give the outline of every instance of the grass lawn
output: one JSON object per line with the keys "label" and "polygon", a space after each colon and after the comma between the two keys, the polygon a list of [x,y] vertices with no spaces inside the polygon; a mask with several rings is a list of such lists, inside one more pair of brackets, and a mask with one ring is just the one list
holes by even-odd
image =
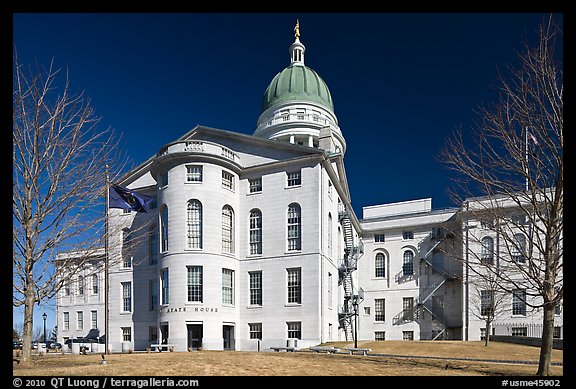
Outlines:
{"label": "grass lawn", "polygon": [[[106,356],[107,364],[101,365],[101,354],[77,355],[54,353],[35,357],[33,364],[26,366],[13,362],[13,376],[215,376],[457,376],[525,376],[536,375],[537,364],[514,363],[509,361],[532,361],[537,363],[540,348],[492,341],[487,348],[482,342],[440,341],[397,341],[367,342],[358,342],[358,347],[371,348],[370,355],[347,355],[345,347],[353,347],[350,342],[329,343],[325,345],[342,349],[342,353],[331,354],[315,353],[306,350],[287,352],[207,351],[178,352],[113,354]],[[563,350],[553,350],[552,362],[561,364],[563,360]],[[563,366],[551,366],[551,373],[556,376],[563,376]],[[473,359],[485,359],[501,361],[497,363],[478,361]]]}

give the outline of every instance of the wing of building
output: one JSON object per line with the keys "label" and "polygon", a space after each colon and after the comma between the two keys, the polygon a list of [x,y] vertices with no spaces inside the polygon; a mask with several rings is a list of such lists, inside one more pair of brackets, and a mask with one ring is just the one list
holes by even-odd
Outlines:
{"label": "wing of building", "polygon": [[[465,265],[454,258],[462,258],[462,236],[451,232],[463,228],[458,209],[432,210],[430,199],[365,207],[362,220],[353,212],[343,159],[347,146],[338,122],[329,88],[316,71],[304,64],[305,49],[298,32],[290,49],[290,64],[273,78],[263,96],[260,115],[253,135],[199,126],[159,149],[158,153],[124,176],[118,184],[155,198],[147,212],[130,212],[115,208],[109,209],[109,289],[108,340],[111,350],[144,350],[156,344],[172,345],[176,351],[200,348],[218,350],[268,350],[272,347],[307,347],[330,341],[402,339],[480,339],[482,323],[471,319],[466,311]],[[92,328],[105,334],[103,255],[98,263],[76,275],[75,282],[63,289],[57,298],[58,340],[83,337]],[[538,323],[536,315],[523,321]]]}

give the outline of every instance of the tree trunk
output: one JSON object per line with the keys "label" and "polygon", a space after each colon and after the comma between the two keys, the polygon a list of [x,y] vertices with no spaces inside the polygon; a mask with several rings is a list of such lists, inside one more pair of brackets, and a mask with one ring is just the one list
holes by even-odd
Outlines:
{"label": "tree trunk", "polygon": [[488,322],[486,323],[485,332],[486,332],[485,337],[485,346],[487,347],[489,345],[490,333],[490,322]]}
{"label": "tree trunk", "polygon": [[539,364],[537,374],[539,376],[549,376],[549,368],[551,363],[551,359],[553,347],[554,319],[554,310],[555,306],[551,304],[544,304],[543,332],[542,332]]}
{"label": "tree trunk", "polygon": [[34,298],[34,289],[30,282],[27,287],[25,292],[26,296],[24,307],[24,323],[23,334],[22,351],[20,363],[23,364],[29,364],[32,362],[31,353],[32,348],[33,326]]}

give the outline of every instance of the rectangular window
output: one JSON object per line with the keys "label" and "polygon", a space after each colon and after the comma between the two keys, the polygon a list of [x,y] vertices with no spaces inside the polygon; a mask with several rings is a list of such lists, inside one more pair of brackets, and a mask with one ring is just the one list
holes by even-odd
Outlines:
{"label": "rectangular window", "polygon": [[132,310],[132,297],[131,282],[124,282],[126,283],[122,283],[122,294],[123,298],[122,299],[123,303],[122,306],[123,312],[131,312]]}
{"label": "rectangular window", "polygon": [[329,179],[328,181],[328,195],[330,199],[332,199],[332,195],[333,189],[332,191],[333,186],[331,181]]}
{"label": "rectangular window", "polygon": [[287,322],[287,332],[288,338],[292,338],[301,339],[301,322]]}
{"label": "rectangular window", "polygon": [[250,305],[255,305],[262,306],[262,271],[256,271],[254,272],[249,272],[249,277],[250,301]]}
{"label": "rectangular window", "polygon": [[374,242],[377,243],[384,243],[385,241],[385,234],[375,234],[374,237]]}
{"label": "rectangular window", "polygon": [[403,316],[403,320],[410,321],[414,320],[414,298],[412,297],[405,297],[407,298],[403,298],[403,309],[402,314]]}
{"label": "rectangular window", "polygon": [[222,304],[226,304],[233,305],[234,303],[234,271],[229,269],[222,269]]}
{"label": "rectangular window", "polygon": [[514,292],[513,290],[512,309],[512,314],[515,315],[520,315],[525,316],[526,314],[526,291],[524,290],[515,290]]}
{"label": "rectangular window", "polygon": [[412,331],[403,331],[403,340],[411,341],[414,340],[414,332]]}
{"label": "rectangular window", "polygon": [[202,182],[203,178],[203,170],[202,166],[196,165],[190,165],[186,166],[186,182]]}
{"label": "rectangular window", "polygon": [[161,303],[164,305],[169,303],[169,277],[168,268],[163,268],[161,274]]}
{"label": "rectangular window", "polygon": [[494,228],[494,221],[491,219],[486,218],[480,220],[480,227],[484,229],[490,229]]}
{"label": "rectangular window", "polygon": [[364,314],[366,315],[370,315],[370,306],[365,306],[364,309]]}
{"label": "rectangular window", "polygon": [[249,326],[250,339],[262,339],[262,323],[250,323]]}
{"label": "rectangular window", "polygon": [[63,330],[69,330],[69,312],[63,312]]}
{"label": "rectangular window", "polygon": [[149,326],[149,342],[154,343],[158,343],[158,328],[155,326]]}
{"label": "rectangular window", "polygon": [[561,327],[559,326],[554,326],[553,333],[553,338],[558,339],[562,338],[561,337]]}
{"label": "rectangular window", "polygon": [[234,175],[226,171],[222,171],[222,187],[227,189],[234,190]]}
{"label": "rectangular window", "polygon": [[494,291],[492,290],[482,290],[481,293],[481,315],[484,316],[492,316],[494,312]]}
{"label": "rectangular window", "polygon": [[432,230],[432,238],[444,238],[446,235],[446,229],[443,227],[433,227]]}
{"label": "rectangular window", "polygon": [[249,221],[249,237],[250,251],[250,255],[258,255],[262,254],[262,213],[258,210],[255,209],[250,212]]}
{"label": "rectangular window", "polygon": [[97,311],[93,311],[95,310],[91,311],[91,329],[95,329],[98,328]]}
{"label": "rectangular window", "polygon": [[301,304],[301,268],[296,268],[294,269],[287,269],[287,281],[288,303],[291,304]]}
{"label": "rectangular window", "polygon": [[522,214],[518,215],[514,215],[510,218],[513,225],[516,225],[521,226],[526,224],[527,222],[527,218],[525,214]]}
{"label": "rectangular window", "polygon": [[414,235],[413,231],[403,231],[403,239],[405,240],[409,240],[414,239]]}
{"label": "rectangular window", "polygon": [[249,193],[258,193],[262,192],[262,179],[260,178],[255,178],[253,179],[249,179]]}
{"label": "rectangular window", "polygon": [[67,281],[64,287],[64,294],[65,296],[69,296],[71,293],[70,285],[69,281]]}
{"label": "rectangular window", "polygon": [[122,335],[123,341],[131,341],[131,327],[121,327],[122,331]]}
{"label": "rectangular window", "polygon": [[203,270],[202,266],[187,266],[187,302],[203,302]]}
{"label": "rectangular window", "polygon": [[527,327],[512,327],[511,330],[511,335],[514,336],[521,336],[526,337],[527,335]]}
{"label": "rectangular window", "polygon": [[377,331],[373,334],[375,334],[375,341],[385,341],[385,331]]}
{"label": "rectangular window", "polygon": [[301,174],[300,170],[295,172],[287,172],[287,185],[288,187],[292,187],[301,185]]}
{"label": "rectangular window", "polygon": [[384,322],[385,320],[385,299],[376,299],[374,300],[375,306],[375,318],[374,320],[378,322]]}
{"label": "rectangular window", "polygon": [[83,311],[77,311],[77,330],[83,330]]}
{"label": "rectangular window", "polygon": [[153,311],[158,309],[159,301],[159,284],[157,280],[150,280],[149,283],[149,297],[150,295],[149,304],[149,311]]}

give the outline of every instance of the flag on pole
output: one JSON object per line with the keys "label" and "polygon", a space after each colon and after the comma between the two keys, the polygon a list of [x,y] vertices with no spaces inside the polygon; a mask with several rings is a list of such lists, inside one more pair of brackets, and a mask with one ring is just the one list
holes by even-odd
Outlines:
{"label": "flag on pole", "polygon": [[124,210],[140,212],[146,213],[149,205],[153,198],[149,196],[141,194],[129,189],[116,184],[111,184],[109,191],[109,208],[119,208]]}
{"label": "flag on pole", "polygon": [[538,146],[539,144],[539,143],[536,138],[531,132],[527,131],[527,136],[530,141],[535,145]]}

